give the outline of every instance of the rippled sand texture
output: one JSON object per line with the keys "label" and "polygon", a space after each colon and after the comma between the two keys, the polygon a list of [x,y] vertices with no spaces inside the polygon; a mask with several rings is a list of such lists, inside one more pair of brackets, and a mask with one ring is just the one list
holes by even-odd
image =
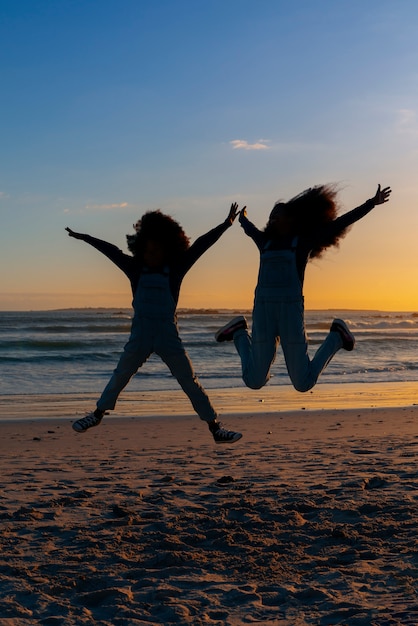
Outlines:
{"label": "rippled sand texture", "polygon": [[102,425],[80,436],[71,430],[70,420],[0,422],[2,490],[0,496],[0,624],[126,625],[153,624],[233,625],[248,624],[376,626],[418,624],[418,439],[416,426],[418,407],[398,409],[371,409],[232,416],[225,425],[242,431],[245,437],[233,446],[215,446],[205,425],[193,416],[171,418],[105,419]]}

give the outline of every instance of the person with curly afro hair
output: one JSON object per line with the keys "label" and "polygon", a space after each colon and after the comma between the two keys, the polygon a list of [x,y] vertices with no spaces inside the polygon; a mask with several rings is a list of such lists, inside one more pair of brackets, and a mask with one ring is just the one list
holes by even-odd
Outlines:
{"label": "person with curly afro hair", "polygon": [[262,388],[269,380],[271,367],[275,360],[278,346],[280,342],[289,376],[296,391],[305,392],[311,389],[336,352],[342,348],[349,351],[353,350],[355,340],[346,323],[340,319],[334,319],[327,336],[311,360],[308,353],[308,342],[305,329],[303,287],[306,265],[311,259],[320,258],[329,247],[338,245],[352,224],[365,216],[376,206],[388,202],[391,191],[389,187],[382,189],[379,184],[376,195],[357,208],[338,217],[337,190],[334,185],[320,185],[306,190],[287,202],[279,202],[274,205],[265,228],[261,232],[247,217],[246,206],[240,211],[239,220],[244,231],[256,244],[260,253],[260,264],[252,317],[252,331],[250,335],[245,317],[239,315],[215,333],[216,340],[220,342],[233,340],[241,359],[243,380],[247,386],[253,389]]}
{"label": "person with curly afro hair", "polygon": [[66,227],[67,232],[71,237],[85,241],[104,254],[124,272],[130,281],[133,295],[133,317],[130,336],[114,372],[97,403],[95,410],[72,424],[75,431],[82,432],[100,424],[106,411],[113,410],[120,394],[132,377],[154,352],[165,362],[189,398],[194,409],[201,419],[207,423],[216,443],[232,443],[241,438],[241,434],[227,429],[222,426],[206,392],[198,380],[178,332],[176,309],[182,280],[193,265],[221,236],[233,223],[237,215],[238,204],[233,203],[225,221],[200,237],[191,245],[182,227],[171,217],[158,210],[147,212],[134,226],[135,234],[127,235],[127,243],[130,254],[126,254],[112,244],[85,234],[77,233]]}

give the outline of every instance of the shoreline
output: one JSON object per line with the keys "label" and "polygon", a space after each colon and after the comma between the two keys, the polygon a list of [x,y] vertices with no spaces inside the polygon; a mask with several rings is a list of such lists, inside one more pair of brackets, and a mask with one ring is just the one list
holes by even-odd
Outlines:
{"label": "shoreline", "polygon": [[[301,411],[323,411],[345,409],[390,408],[398,408],[418,405],[418,382],[400,382],[398,383],[352,383],[336,384],[320,383],[312,390],[306,393],[299,393],[290,385],[269,385],[259,390],[252,390],[245,387],[206,389],[212,403],[220,416],[277,413]],[[0,395],[0,420],[71,418],[76,419],[94,408],[99,394],[88,393],[70,394],[59,394]],[[131,417],[195,415],[188,399],[181,389],[173,390],[134,392],[126,391],[122,393],[114,411],[108,413],[112,418]]]}

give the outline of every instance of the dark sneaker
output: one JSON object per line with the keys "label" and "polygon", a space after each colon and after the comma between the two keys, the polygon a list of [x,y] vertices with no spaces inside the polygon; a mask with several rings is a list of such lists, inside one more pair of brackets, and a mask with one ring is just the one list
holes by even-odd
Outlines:
{"label": "dark sneaker", "polygon": [[84,432],[90,428],[99,425],[101,422],[103,417],[103,413],[94,411],[90,413],[85,417],[78,420],[72,424],[72,428],[77,432]]}
{"label": "dark sneaker", "polygon": [[355,341],[355,337],[350,331],[347,325],[343,320],[339,319],[334,319],[334,320],[331,326],[330,331],[338,332],[340,335],[343,342],[343,349],[350,351],[354,350]]}
{"label": "dark sneaker", "polygon": [[215,337],[216,341],[220,342],[227,341],[231,341],[235,332],[240,329],[247,329],[248,327],[246,319],[244,316],[239,316],[233,319],[220,329],[216,332]]}
{"label": "dark sneaker", "polygon": [[233,443],[237,441],[242,438],[242,434],[234,431],[230,431],[224,428],[220,422],[215,421],[208,424],[213,436],[216,443]]}

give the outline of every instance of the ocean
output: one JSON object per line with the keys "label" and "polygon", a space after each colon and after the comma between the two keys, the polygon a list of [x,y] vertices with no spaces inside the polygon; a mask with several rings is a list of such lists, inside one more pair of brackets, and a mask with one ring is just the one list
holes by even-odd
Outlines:
{"label": "ocean", "polygon": [[[131,309],[68,309],[54,311],[0,312],[0,395],[71,393],[83,392],[100,394],[116,365],[130,331]],[[334,317],[340,317],[348,323],[356,338],[356,347],[352,353],[340,350],[319,380],[327,383],[390,382],[416,381],[418,377],[418,312],[395,312],[322,310],[306,312],[306,323],[309,340],[309,349],[311,356],[324,339]],[[215,343],[214,332],[234,315],[245,313],[251,325],[251,311],[178,310],[180,333],[201,383],[207,389],[244,387],[240,374],[240,362],[233,343]],[[165,365],[157,356],[153,355],[128,385],[130,391],[178,390],[178,384]],[[289,381],[280,347],[269,385],[288,385]]]}

